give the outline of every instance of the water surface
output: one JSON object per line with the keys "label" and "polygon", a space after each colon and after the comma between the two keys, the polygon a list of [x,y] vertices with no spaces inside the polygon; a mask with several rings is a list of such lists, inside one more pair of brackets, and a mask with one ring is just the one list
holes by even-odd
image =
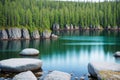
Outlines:
{"label": "water surface", "polygon": [[[120,51],[120,32],[114,31],[116,32],[104,31],[64,31],[60,32],[54,32],[60,36],[59,39],[55,39],[37,40],[24,40],[6,41],[0,41],[0,60],[12,58],[17,58],[21,57],[19,54],[20,51],[25,48],[35,48],[39,50],[40,51],[40,55],[34,58],[38,58],[42,60],[43,61],[43,65],[42,68],[44,72],[46,72],[54,70],[58,70],[70,73],[74,73],[73,74],[72,80],[75,77],[79,77],[79,78],[85,74],[89,73],[88,72],[87,66],[90,61],[100,61],[115,62],[120,63],[120,59],[118,58],[114,58],[113,55],[116,51]],[[88,79],[87,76],[85,78],[86,80]]]}

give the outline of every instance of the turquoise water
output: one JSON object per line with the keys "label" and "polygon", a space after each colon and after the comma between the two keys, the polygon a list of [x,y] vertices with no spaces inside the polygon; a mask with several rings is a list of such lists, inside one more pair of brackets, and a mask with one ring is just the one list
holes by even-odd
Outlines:
{"label": "turquoise water", "polygon": [[[82,75],[83,76],[88,73],[87,66],[90,61],[100,61],[115,62],[120,63],[120,58],[117,58],[113,57],[113,55],[116,51],[120,51],[120,32],[114,31],[116,32],[104,31],[64,31],[60,32],[54,32],[60,36],[58,39],[54,39],[38,40],[24,40],[6,41],[0,41],[0,60],[11,58],[15,58],[22,57],[24,56],[20,56],[19,53],[22,49],[30,47],[31,48],[35,48],[39,50],[40,51],[40,55],[33,58],[38,58],[42,60],[43,61],[43,65],[42,68],[44,72],[46,72],[54,70],[58,70],[70,73],[74,74],[73,75],[72,79],[74,79],[74,77],[78,77],[79,79]],[[86,75],[85,78],[85,80],[87,80],[88,79]]]}

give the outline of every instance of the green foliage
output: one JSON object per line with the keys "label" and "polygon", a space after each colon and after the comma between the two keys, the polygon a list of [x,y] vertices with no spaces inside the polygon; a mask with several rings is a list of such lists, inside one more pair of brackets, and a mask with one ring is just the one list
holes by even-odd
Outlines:
{"label": "green foliage", "polygon": [[78,26],[81,25],[83,28],[92,25],[96,26],[100,25],[103,27],[105,27],[109,25],[113,27],[118,26],[120,26],[120,1],[115,0],[109,1],[99,2],[95,3],[91,2],[81,2],[63,1],[57,0],[59,1],[43,0],[5,0],[0,0],[0,26],[10,27],[8,26],[14,27],[25,26],[23,27],[29,28],[30,31],[32,31],[37,28],[38,29],[41,31],[42,31],[45,29],[49,29],[53,26],[52,25],[56,23],[59,24],[61,28],[64,28],[65,23],[66,24],[70,25],[71,24]]}

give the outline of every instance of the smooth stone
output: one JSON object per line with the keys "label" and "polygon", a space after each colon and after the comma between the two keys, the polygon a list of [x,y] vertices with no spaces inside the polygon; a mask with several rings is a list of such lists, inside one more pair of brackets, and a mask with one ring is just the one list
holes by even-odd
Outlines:
{"label": "smooth stone", "polygon": [[[111,71],[112,72],[120,72],[120,64],[115,63],[101,62],[90,62],[88,65],[88,72],[89,72],[91,76],[95,77],[99,80],[101,80],[103,75],[100,74],[101,71],[102,73],[102,71],[107,73],[107,72]],[[106,73],[106,75],[107,75],[107,74]]]}
{"label": "smooth stone", "polygon": [[120,57],[120,51],[118,51],[113,55],[116,57]]}
{"label": "smooth stone", "polygon": [[12,80],[37,80],[37,79],[34,74],[30,71],[26,71],[28,72],[23,72],[18,74],[14,76]]}
{"label": "smooth stone", "polygon": [[54,34],[51,34],[51,38],[58,38],[58,36]]}
{"label": "smooth stone", "polygon": [[32,56],[40,54],[38,53],[40,52],[36,49],[32,48],[25,48],[27,49],[23,49],[20,53],[20,55],[28,56]]}
{"label": "smooth stone", "polygon": [[71,79],[71,75],[67,73],[59,71],[54,71],[52,72],[45,77],[44,80],[70,80]]}
{"label": "smooth stone", "polygon": [[11,72],[20,72],[30,70],[34,70],[32,71],[36,70],[41,69],[42,63],[42,61],[38,59],[24,58],[10,58],[12,59],[8,59],[0,61],[0,68],[2,71]]}

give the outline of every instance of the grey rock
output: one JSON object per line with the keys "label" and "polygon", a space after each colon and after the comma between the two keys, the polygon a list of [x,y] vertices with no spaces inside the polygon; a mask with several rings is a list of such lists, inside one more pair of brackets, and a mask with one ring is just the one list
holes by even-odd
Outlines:
{"label": "grey rock", "polygon": [[34,74],[30,71],[26,71],[28,72],[23,72],[18,74],[14,76],[12,80],[37,80],[37,79]]}
{"label": "grey rock", "polygon": [[113,55],[116,57],[120,57],[120,51],[118,51]]}
{"label": "grey rock", "polygon": [[53,30],[59,30],[60,28],[59,24],[53,24]]}
{"label": "grey rock", "polygon": [[3,40],[8,39],[8,35],[6,31],[7,30],[0,30],[0,39]]}
{"label": "grey rock", "polygon": [[71,79],[71,75],[67,73],[59,71],[54,71],[52,72],[45,77],[44,80],[70,80]]}
{"label": "grey rock", "polygon": [[21,29],[19,28],[9,28],[8,30],[7,28],[8,34],[9,39],[21,39],[21,35],[22,37],[21,33]]}
{"label": "grey rock", "polygon": [[74,26],[74,29],[78,30],[80,28],[78,26]]}
{"label": "grey rock", "polygon": [[40,31],[36,30],[32,32],[31,33],[31,38],[34,39],[39,39],[40,37],[39,32]]}
{"label": "grey rock", "polygon": [[74,29],[73,25],[71,23],[70,28],[71,30]]}
{"label": "grey rock", "polygon": [[46,38],[44,39],[49,38],[50,38],[51,34],[51,31],[47,30],[44,30],[42,34],[42,38]]}
{"label": "grey rock", "polygon": [[22,30],[22,38],[25,39],[30,39],[30,37],[28,29],[24,28]]}
{"label": "grey rock", "polygon": [[2,71],[13,72],[20,72],[30,70],[34,70],[41,69],[42,63],[42,61],[38,59],[24,58],[10,58],[12,59],[8,59],[0,61],[0,68]]}
{"label": "grey rock", "polygon": [[51,38],[58,38],[58,36],[54,34],[51,34]]}
{"label": "grey rock", "polygon": [[39,53],[40,52],[36,49],[32,48],[25,48],[27,49],[23,49],[20,53],[20,55],[31,56],[38,55]]}
{"label": "grey rock", "polygon": [[88,65],[88,72],[89,72],[91,76],[95,77],[99,80],[101,80],[101,75],[98,73],[101,71],[113,71],[114,72],[115,71],[120,72],[120,64],[115,63],[101,62],[90,62]]}
{"label": "grey rock", "polygon": [[65,28],[66,30],[70,30],[70,25],[69,27],[66,23]]}

